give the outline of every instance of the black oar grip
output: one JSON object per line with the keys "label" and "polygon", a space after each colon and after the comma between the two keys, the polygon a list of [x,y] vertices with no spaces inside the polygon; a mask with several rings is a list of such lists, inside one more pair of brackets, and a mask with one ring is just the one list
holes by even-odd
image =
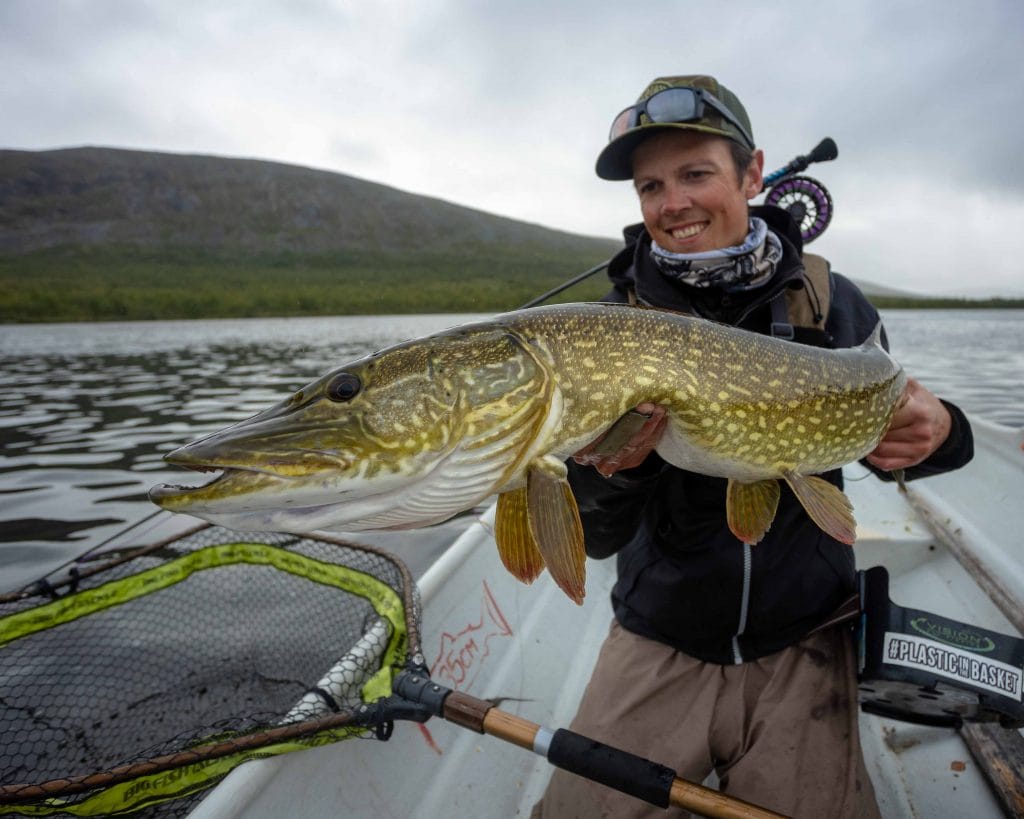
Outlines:
{"label": "black oar grip", "polygon": [[670,803],[670,791],[676,775],[672,769],[564,729],[554,731],[547,754],[548,760],[558,767],[600,783],[666,809]]}

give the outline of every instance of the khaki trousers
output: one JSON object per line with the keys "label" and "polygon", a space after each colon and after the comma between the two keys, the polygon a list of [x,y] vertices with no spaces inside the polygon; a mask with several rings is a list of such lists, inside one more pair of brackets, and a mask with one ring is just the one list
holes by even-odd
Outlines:
{"label": "khaki trousers", "polygon": [[[663,644],[632,634],[614,622],[571,728],[584,735],[668,766],[683,778],[700,784],[716,770],[722,792],[793,817],[879,817],[873,789],[865,768],[858,733],[857,683],[851,636],[846,629],[835,628],[819,632],[778,653],[740,665],[724,666],[698,661]],[[556,768],[542,801],[533,808],[532,819],[579,819],[687,816],[686,812],[673,807],[667,811]]]}

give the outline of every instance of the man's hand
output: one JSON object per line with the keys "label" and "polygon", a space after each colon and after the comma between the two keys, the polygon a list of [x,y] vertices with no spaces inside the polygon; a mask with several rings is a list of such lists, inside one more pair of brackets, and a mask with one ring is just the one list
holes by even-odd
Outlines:
{"label": "man's hand", "polygon": [[909,378],[898,408],[894,414],[887,432],[875,450],[866,459],[880,469],[889,471],[913,466],[923,461],[940,447],[946,440],[950,432],[952,422],[948,410],[934,395],[913,378]]}
{"label": "man's hand", "polygon": [[594,453],[594,449],[599,446],[604,437],[598,438],[579,451],[573,457],[576,462],[583,465],[593,465],[602,476],[609,477],[619,470],[639,466],[656,446],[665,428],[665,408],[651,403],[642,403],[635,408],[636,412],[649,417],[635,434],[615,453]]}

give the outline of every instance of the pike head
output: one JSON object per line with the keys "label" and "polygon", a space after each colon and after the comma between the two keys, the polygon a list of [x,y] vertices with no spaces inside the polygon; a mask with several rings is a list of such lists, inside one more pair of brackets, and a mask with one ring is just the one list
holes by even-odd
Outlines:
{"label": "pike head", "polygon": [[328,373],[280,403],[251,418],[175,450],[165,457],[170,463],[201,471],[220,470],[213,481],[197,487],[161,485],[151,489],[150,498],[165,509],[192,514],[235,529],[304,532],[320,529],[404,529],[439,522],[480,502],[517,477],[523,463],[541,444],[560,415],[560,395],[535,348],[505,328],[493,324],[465,326],[380,351]]}

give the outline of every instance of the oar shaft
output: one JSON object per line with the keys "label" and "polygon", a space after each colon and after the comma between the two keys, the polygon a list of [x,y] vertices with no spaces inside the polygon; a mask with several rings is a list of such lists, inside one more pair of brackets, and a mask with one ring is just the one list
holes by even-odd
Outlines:
{"label": "oar shaft", "polygon": [[779,819],[782,815],[677,777],[672,769],[564,729],[552,731],[540,725],[500,710],[488,702],[454,690],[444,699],[443,718],[479,733],[485,733],[545,757],[554,765],[661,807],[676,806],[716,819]]}
{"label": "oar shaft", "polygon": [[536,751],[535,746],[538,733],[542,726],[492,707],[485,716],[482,723],[483,732],[530,751]]}
{"label": "oar shaft", "polygon": [[730,797],[718,791],[677,778],[673,782],[670,794],[670,805],[683,808],[698,814],[716,819],[785,819],[783,815],[734,797]]}

